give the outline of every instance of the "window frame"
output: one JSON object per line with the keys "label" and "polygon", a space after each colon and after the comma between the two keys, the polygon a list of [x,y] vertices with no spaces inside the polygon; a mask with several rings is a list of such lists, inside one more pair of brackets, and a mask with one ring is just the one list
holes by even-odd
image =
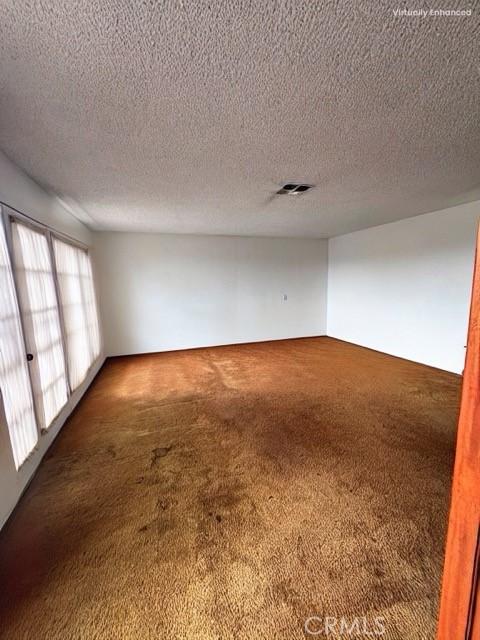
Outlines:
{"label": "window frame", "polygon": [[[13,286],[13,292],[15,299],[15,304],[18,315],[21,343],[23,350],[25,359],[28,352],[28,348],[26,340],[26,334],[25,323],[20,304],[18,293],[18,279],[14,264],[12,231],[8,219],[8,215],[5,210],[5,205],[0,202],[0,221],[4,234],[6,249],[8,257]],[[37,440],[35,444],[20,464],[17,465],[13,448],[12,436],[10,434],[10,427],[7,423],[7,428],[9,432],[9,439],[11,451],[14,461],[17,474],[24,466],[38,447],[42,434],[38,412],[38,407],[33,394],[33,382],[31,369],[26,361],[26,369],[32,404],[33,415],[35,423],[35,428],[37,436]],[[7,420],[6,414],[4,419]]]}
{"label": "window frame", "polygon": [[[64,349],[64,355],[66,362],[66,367],[67,381],[69,392],[69,398],[73,394],[88,376],[91,371],[101,357],[103,350],[103,341],[102,332],[99,309],[99,301],[97,292],[94,263],[91,257],[91,253],[88,247],[82,243],[73,240],[69,237],[52,230],[50,236],[49,247],[54,268],[54,276],[57,299],[60,315],[60,320]],[[57,268],[55,258],[55,250],[53,244],[53,239],[56,239],[84,252],[89,257],[92,274],[92,283],[97,314],[97,318],[99,330],[99,355],[92,362],[86,371],[84,379],[76,388],[72,389],[70,381],[70,373],[68,363],[68,343],[66,333],[65,322],[61,300],[60,287],[58,279]]]}
{"label": "window frame", "polygon": [[[19,310],[22,338],[22,342],[26,355],[28,351],[25,322],[19,302],[19,287],[18,278],[15,267],[15,259],[13,245],[12,223],[16,222],[30,228],[46,237],[54,284],[55,294],[60,323],[60,328],[67,387],[67,402],[46,430],[42,430],[37,408],[34,402],[34,408],[38,437],[37,444],[17,469],[17,473],[21,470],[37,449],[41,440],[55,425],[73,395],[79,389],[72,390],[70,381],[65,323],[62,305],[53,244],[53,239],[55,238],[85,252],[90,258],[93,277],[93,285],[99,325],[100,352],[96,359],[91,363],[86,373],[85,380],[102,357],[103,349],[103,338],[99,310],[99,302],[95,276],[95,271],[90,249],[87,245],[34,219],[0,200],[0,222],[3,226],[12,271],[16,297]],[[34,388],[31,368],[27,367],[29,375],[30,387]]]}
{"label": "window frame", "polygon": [[[45,238],[53,284],[54,294],[57,310],[61,344],[63,366],[65,374],[66,400],[60,408],[55,416],[46,427],[41,425],[43,421],[39,412],[37,410],[37,420],[39,420],[39,429],[41,434],[48,431],[67,404],[71,396],[71,391],[68,378],[68,364],[65,349],[65,338],[62,320],[61,309],[55,269],[55,264],[53,260],[51,237],[49,230],[42,225],[34,224],[25,221],[18,216],[14,215],[10,215],[9,220],[9,227],[12,238],[13,269],[16,274],[16,262],[15,249],[13,237],[13,225],[17,224],[29,229]],[[34,353],[33,366],[29,367],[31,384],[34,397],[36,396],[36,386],[41,378],[37,368],[38,359]],[[22,305],[18,280],[18,275],[16,275],[17,297],[19,304],[21,314],[23,319]],[[27,351],[30,351],[29,340],[26,330],[25,320],[23,320],[24,324],[24,341],[27,346]],[[37,369],[37,376],[35,376],[33,369]]]}

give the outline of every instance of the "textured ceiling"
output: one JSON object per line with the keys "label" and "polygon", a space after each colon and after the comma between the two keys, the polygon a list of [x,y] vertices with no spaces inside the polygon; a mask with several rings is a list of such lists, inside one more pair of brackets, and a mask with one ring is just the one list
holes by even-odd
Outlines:
{"label": "textured ceiling", "polygon": [[[448,1],[448,9],[474,7],[472,17],[395,17],[393,9],[405,6],[402,1],[354,0],[316,2],[312,0],[201,1],[113,0],[106,2],[59,0],[2,0],[0,7],[0,148],[41,184],[60,195],[94,229],[261,235],[330,236],[480,198],[480,7]],[[274,196],[281,182],[298,180],[318,186],[303,196]]]}

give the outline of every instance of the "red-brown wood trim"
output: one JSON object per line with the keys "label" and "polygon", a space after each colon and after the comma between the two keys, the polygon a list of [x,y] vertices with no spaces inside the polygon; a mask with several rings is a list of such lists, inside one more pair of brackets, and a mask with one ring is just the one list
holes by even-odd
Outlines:
{"label": "red-brown wood trim", "polygon": [[480,365],[480,230],[477,239],[477,247],[474,272],[466,357],[457,437],[456,454],[453,478],[451,500],[438,628],[437,640],[480,640],[480,585],[479,581],[480,545]]}

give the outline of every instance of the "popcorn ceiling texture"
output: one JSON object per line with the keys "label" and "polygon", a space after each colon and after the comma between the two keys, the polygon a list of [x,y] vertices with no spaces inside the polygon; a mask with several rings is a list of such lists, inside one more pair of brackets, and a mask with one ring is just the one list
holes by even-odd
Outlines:
{"label": "popcorn ceiling texture", "polygon": [[[478,2],[471,17],[395,17],[393,11],[404,3],[353,0],[314,2],[310,0],[197,2],[185,0],[173,2],[112,0],[108,3],[64,0],[29,1],[3,0],[0,4],[0,148],[42,185],[77,203],[92,221],[92,228],[144,231],[262,235],[330,236],[480,198],[480,50]],[[317,184],[316,190],[298,197],[273,195],[285,179]],[[447,8],[466,8],[465,4],[451,1]]]}

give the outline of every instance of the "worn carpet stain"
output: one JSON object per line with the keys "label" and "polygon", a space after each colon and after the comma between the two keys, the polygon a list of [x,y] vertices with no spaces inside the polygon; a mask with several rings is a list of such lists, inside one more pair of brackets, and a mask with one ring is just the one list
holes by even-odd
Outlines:
{"label": "worn carpet stain", "polygon": [[216,639],[304,639],[304,621],[310,616],[385,617],[386,639],[433,639],[435,630],[460,387],[460,377],[328,338],[315,338],[109,359],[57,439],[0,538],[0,637],[12,639]]}

